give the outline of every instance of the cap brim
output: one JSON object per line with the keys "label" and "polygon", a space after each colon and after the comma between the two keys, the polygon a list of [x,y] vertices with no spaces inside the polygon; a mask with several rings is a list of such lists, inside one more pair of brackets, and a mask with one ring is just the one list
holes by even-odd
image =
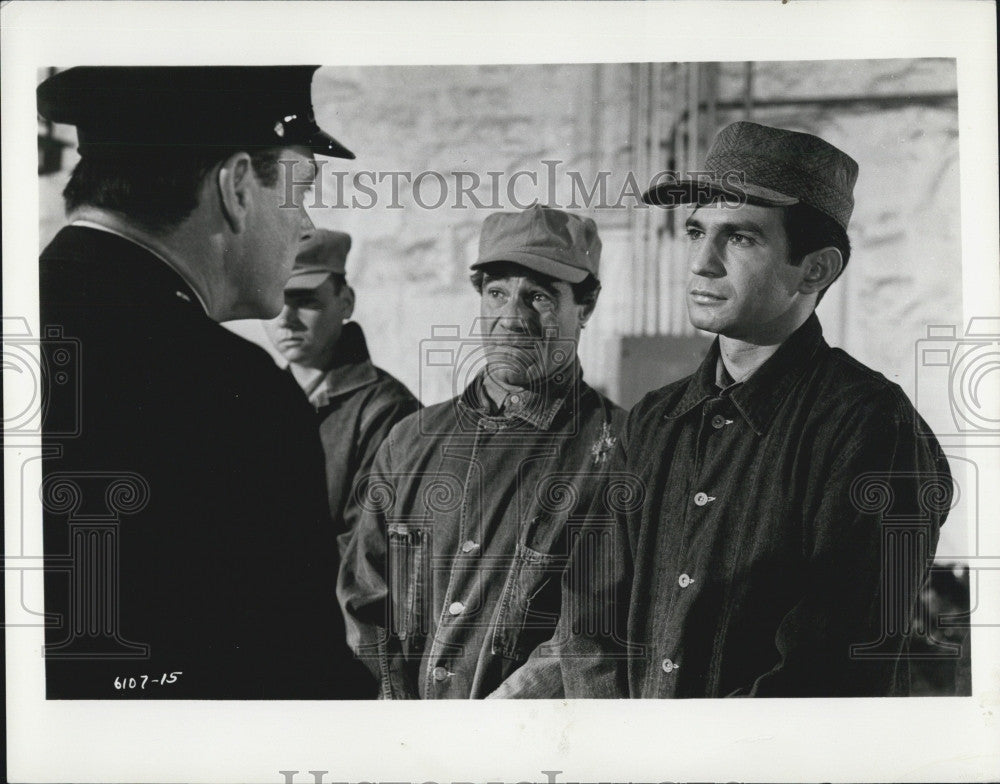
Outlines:
{"label": "cap brim", "polygon": [[591,273],[587,270],[542,256],[522,251],[506,251],[500,254],[482,257],[469,267],[473,270],[479,269],[489,264],[500,262],[507,262],[514,263],[553,278],[573,284],[582,282]]}
{"label": "cap brim", "polygon": [[327,279],[333,274],[329,271],[318,271],[316,272],[311,272],[293,273],[283,288],[286,290],[313,290],[317,288]]}
{"label": "cap brim", "polygon": [[316,126],[315,131],[307,144],[314,154],[326,156],[353,160],[356,156],[353,152],[349,150],[331,136]]}
{"label": "cap brim", "polygon": [[790,206],[798,203],[799,199],[768,188],[750,183],[728,183],[724,184],[714,181],[686,179],[661,184],[646,191],[642,197],[644,203],[655,206],[672,207],[688,204],[705,206],[721,197],[766,206]]}

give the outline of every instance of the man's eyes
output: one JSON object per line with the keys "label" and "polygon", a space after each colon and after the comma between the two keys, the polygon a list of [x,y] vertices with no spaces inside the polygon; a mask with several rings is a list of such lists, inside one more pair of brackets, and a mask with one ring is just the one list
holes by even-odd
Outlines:
{"label": "man's eyes", "polygon": [[744,234],[734,233],[729,238],[730,243],[738,247],[749,247],[756,243],[752,238]]}
{"label": "man's eyes", "polygon": [[[731,245],[741,248],[747,248],[752,246],[757,243],[751,236],[737,232],[729,234],[727,240]],[[699,240],[705,237],[705,231],[701,229],[689,226],[685,231],[687,238],[692,241]]]}
{"label": "man's eyes", "polygon": [[[543,292],[532,292],[527,295],[532,305],[551,305],[554,301],[550,294]],[[498,301],[508,299],[510,295],[505,291],[501,289],[487,289],[485,293],[487,297]]]}

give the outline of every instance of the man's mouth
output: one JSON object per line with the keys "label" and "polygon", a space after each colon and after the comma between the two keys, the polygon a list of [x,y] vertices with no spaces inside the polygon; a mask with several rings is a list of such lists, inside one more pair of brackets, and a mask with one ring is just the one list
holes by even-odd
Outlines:
{"label": "man's mouth", "polygon": [[693,289],[689,291],[689,296],[696,302],[703,304],[715,304],[726,300],[726,297],[717,294],[703,289]]}

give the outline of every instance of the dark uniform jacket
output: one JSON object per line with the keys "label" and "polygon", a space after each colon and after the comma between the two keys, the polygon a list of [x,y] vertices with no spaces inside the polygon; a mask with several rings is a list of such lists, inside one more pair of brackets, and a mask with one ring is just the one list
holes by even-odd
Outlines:
{"label": "dark uniform jacket", "polygon": [[460,397],[422,410],[397,424],[380,448],[371,473],[354,494],[362,508],[356,532],[344,558],[338,589],[352,633],[351,642],[381,681],[383,698],[485,698],[524,663],[536,647],[551,637],[559,614],[559,585],[574,525],[604,489],[610,455],[624,412],[578,378],[569,388],[511,394],[500,412],[493,409],[479,376]]}
{"label": "dark uniform jacket", "polygon": [[615,515],[617,552],[604,558],[594,580],[578,581],[565,602],[574,629],[562,660],[562,679],[568,697],[881,696],[907,692],[905,655],[914,603],[927,572],[952,499],[950,471],[939,445],[898,386],[825,342],[814,314],[747,381],[721,389],[716,384],[718,340],[696,374],[647,395],[630,413],[612,469],[636,474],[645,489],[645,502]]}
{"label": "dark uniform jacket", "polygon": [[367,692],[345,643],[342,617],[335,601],[336,534],[326,509],[322,453],[313,412],[292,379],[278,370],[266,353],[210,320],[185,282],[163,261],[127,239],[93,228],[67,227],[44,250],[39,267],[42,329],[60,329],[62,337],[50,336],[47,358],[58,364],[60,344],[73,354],[65,369],[80,383],[48,383],[43,486],[47,628],[47,696],[51,698],[332,698]]}

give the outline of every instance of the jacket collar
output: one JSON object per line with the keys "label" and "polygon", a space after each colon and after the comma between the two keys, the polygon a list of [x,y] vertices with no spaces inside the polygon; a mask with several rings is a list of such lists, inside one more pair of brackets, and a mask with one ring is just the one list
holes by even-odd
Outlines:
{"label": "jacket collar", "polygon": [[41,254],[42,259],[72,258],[87,262],[75,265],[75,272],[82,277],[80,284],[92,299],[99,301],[102,296],[120,299],[124,290],[136,304],[175,306],[184,312],[200,314],[209,319],[195,292],[179,274],[163,258],[132,239],[106,229],[80,225],[69,225],[61,229]]}
{"label": "jacket collar", "polygon": [[[733,387],[729,396],[736,408],[759,436],[764,434],[779,408],[798,381],[813,364],[817,353],[826,345],[822,335],[822,327],[814,312],[753,375]],[[688,379],[686,389],[677,402],[670,406],[664,416],[669,419],[679,418],[717,394],[716,376],[719,357],[719,341],[717,337],[707,355],[695,373]]]}
{"label": "jacket collar", "polygon": [[363,331],[357,322],[349,322],[344,325],[342,334],[338,342],[335,362],[309,396],[310,401],[318,409],[324,407],[334,398],[347,394],[377,381],[378,374],[371,361]]}
{"label": "jacket collar", "polygon": [[507,396],[499,412],[485,389],[485,370],[479,373],[459,397],[459,404],[467,413],[496,420],[518,420],[544,432],[551,429],[558,413],[562,410],[572,412],[573,402],[583,391],[582,370],[577,362],[571,372],[566,375],[569,380],[559,383],[549,380],[538,390],[528,389]]}
{"label": "jacket collar", "polygon": [[[178,264],[155,248],[143,238],[140,232],[131,230],[127,223],[118,220],[114,225],[110,225],[111,219],[106,215],[102,218],[110,223],[106,223],[80,218],[74,219],[69,226],[87,228],[112,234],[139,246],[168,266],[184,281],[206,314],[210,316],[211,312],[205,299],[186,271]],[[101,213],[96,213],[93,217],[99,217]]]}

